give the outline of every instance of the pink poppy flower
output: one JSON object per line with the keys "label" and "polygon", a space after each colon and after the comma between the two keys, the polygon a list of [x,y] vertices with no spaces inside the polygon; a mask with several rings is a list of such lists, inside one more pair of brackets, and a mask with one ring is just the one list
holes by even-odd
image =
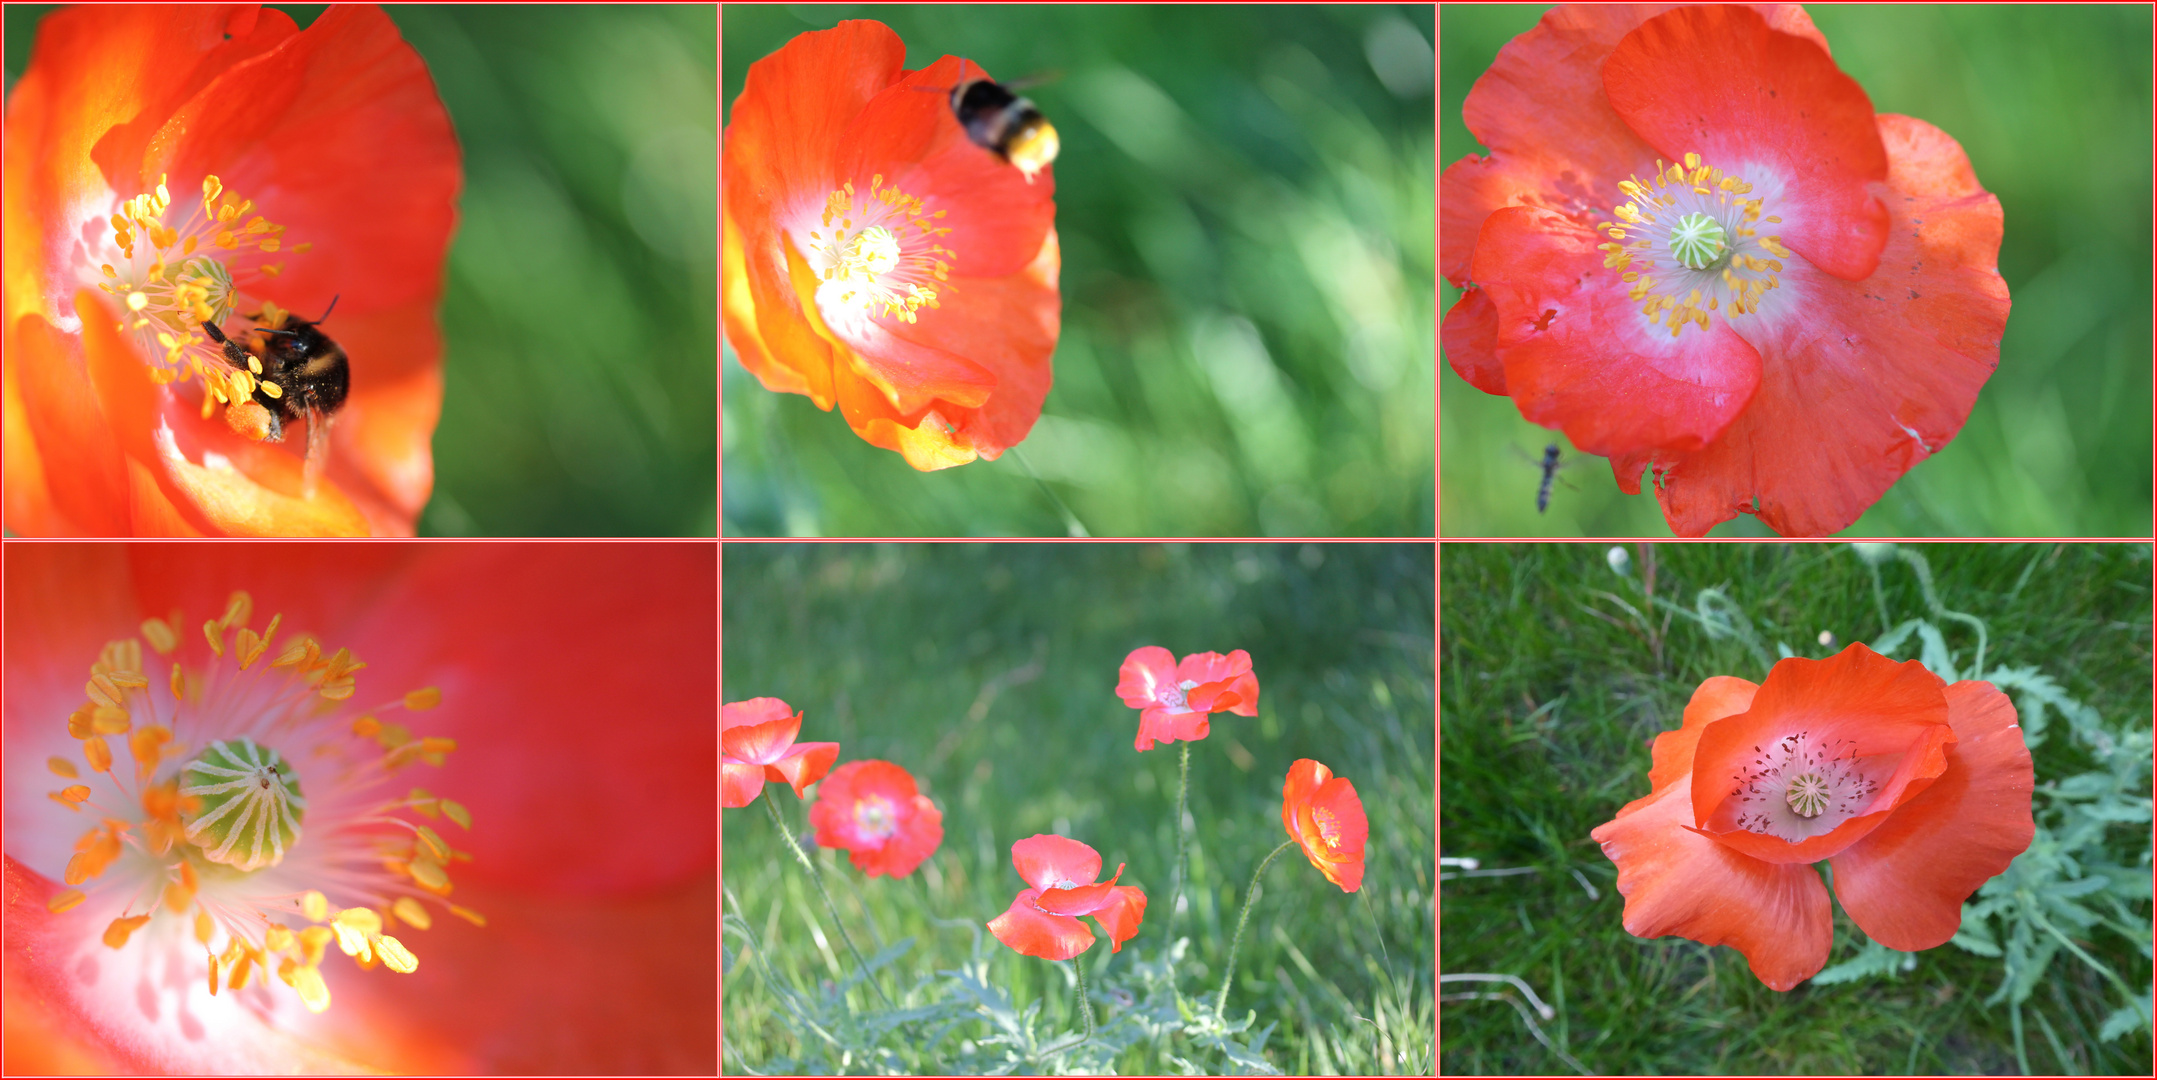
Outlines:
{"label": "pink poppy flower", "polygon": [[722,806],[730,808],[746,807],[758,796],[766,779],[791,785],[798,798],[829,771],[841,747],[837,742],[795,743],[802,717],[798,711],[790,713],[783,700],[768,697],[726,704],[722,710]]}
{"label": "pink poppy flower", "polygon": [[902,768],[883,760],[852,761],[835,769],[819,784],[817,801],[810,807],[810,818],[819,846],[848,849],[853,865],[868,876],[905,877],[938,848],[943,837],[941,813],[931,800],[920,794],[912,776]]}
{"label": "pink poppy flower", "polygon": [[1194,741],[1206,738],[1210,730],[1210,713],[1224,711],[1247,717],[1255,716],[1259,688],[1248,653],[1239,649],[1225,656],[1210,652],[1188,655],[1179,663],[1168,650],[1154,645],[1133,650],[1122,664],[1117,692],[1127,706],[1141,710],[1141,723],[1134,744],[1138,751],[1150,750],[1157,742]]}
{"label": "pink poppy flower", "polygon": [[1113,953],[1138,932],[1148,899],[1139,887],[1115,885],[1125,866],[1121,864],[1109,883],[1095,883],[1103,862],[1097,851],[1085,844],[1059,835],[1041,834],[1013,843],[1013,864],[1030,887],[1020,892],[1006,911],[986,924],[997,939],[1022,954],[1050,960],[1068,960],[1090,949],[1096,938],[1076,916],[1091,915],[1111,939]]}
{"label": "pink poppy flower", "polygon": [[1493,153],[1455,161],[1441,176],[1440,268],[1463,293],[1441,328],[1448,363],[1478,390],[1511,397],[1525,419],[1566,433],[1581,450],[1609,458],[1621,490],[1637,494],[1646,468],[1672,530],[1692,537],[1745,512],[1786,536],[1824,536],[1849,526],[1906,472],[1956,436],[1997,361],[2010,299],[1996,266],[2004,219],[1956,140],[1921,120],[1875,112],[1863,88],[1837,68],[1820,33],[1799,6],[1565,5],[1507,45],[1464,103],[1465,123]]}
{"label": "pink poppy flower", "polygon": [[[612,545],[392,544],[6,544],[4,964],[7,1072],[709,1073],[715,1071],[716,824],[711,816],[716,572],[709,545],[651,544],[625,560]],[[229,848],[201,830],[223,779],[184,779],[217,745],[271,767],[258,778],[288,791],[277,800],[304,813],[271,838],[242,825]],[[595,718],[612,717],[666,684],[670,709],[637,711],[634,733],[595,734]],[[655,572],[679,588],[648,589]]]}
{"label": "pink poppy flower", "polygon": [[1857,643],[1828,660],[1781,659],[1760,685],[1732,677],[1713,677],[1698,687],[1679,727],[1655,738],[1649,792],[1590,833],[1618,868],[1626,931],[1641,937],[1672,935],[1740,950],[1761,982],[1783,992],[1819,972],[1830,953],[1833,918],[1828,893],[1812,864],[1827,859],[1843,909],[1872,939],[1896,950],[1917,951],[1945,944],[1959,929],[1962,902],[2027,848],[2033,837],[2033,766],[2011,701],[1988,682],[1945,683],[1915,661],[1896,663]]}

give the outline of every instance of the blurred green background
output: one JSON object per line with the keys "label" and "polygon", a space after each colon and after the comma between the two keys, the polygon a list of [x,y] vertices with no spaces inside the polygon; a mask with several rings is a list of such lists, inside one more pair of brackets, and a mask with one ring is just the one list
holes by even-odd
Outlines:
{"label": "blurred green background", "polygon": [[[1911,471],[1845,533],[1855,536],[2148,536],[2151,530],[2151,11],[2148,6],[1984,5],[1809,6],[1841,69],[1864,85],[1876,111],[1911,115],[1939,127],[1962,143],[1980,181],[2004,205],[2005,233],[1997,264],[2013,299],[1999,364],[1961,433],[1940,453]],[[1525,422],[1509,399],[1480,393],[1447,368],[1441,391],[1444,523],[1447,536],[1669,536],[1651,490],[1624,497],[1603,459],[1578,456],[1544,516],[1533,508],[1540,471],[1514,451],[1535,457],[1563,435]],[[1545,5],[1447,6],[1443,10],[1441,161],[1486,152],[1461,122],[1462,101],[1505,43],[1534,26]],[[1773,535],[1748,514],[1714,529],[1710,536]],[[1460,292],[1441,280],[1441,312],[1450,309]]]}
{"label": "blurred green background", "polygon": [[[1761,681],[1780,647],[1820,660],[1912,617],[1936,622],[1956,664],[1974,667],[1977,634],[1932,612],[1926,596],[1987,623],[1986,673],[2034,666],[2102,717],[2107,739],[2078,739],[2058,707],[2039,717],[2017,690],[2018,719],[2033,751],[2039,825],[2058,830],[2063,811],[2089,805],[2059,781],[2090,771],[2109,752],[2138,746],[2139,767],[2123,770],[2130,805],[2082,836],[2082,881],[2013,880],[2015,896],[2111,966],[2148,1009],[2150,920],[2151,547],[2147,544],[1899,544],[1928,562],[1929,579],[1897,560],[1872,570],[1848,544],[1629,544],[1626,575],[1613,573],[1604,543],[1442,544],[1441,854],[1481,861],[1477,868],[1442,866],[1441,973],[1518,976],[1556,1012],[1536,1022],[1549,1042],[1540,1045],[1516,1010],[1497,1000],[1451,1000],[1456,993],[1521,995],[1503,983],[1445,983],[1441,1071],[1451,1075],[1852,1075],[2151,1074],[2150,1029],[2101,1035],[2122,994],[2075,956],[2057,951],[2020,1010],[1986,1001],[2004,981],[2003,962],[1951,945],[1892,957],[1909,965],[1890,976],[1836,984],[1817,977],[1781,994],[1762,985],[1737,949],[1627,934],[1614,866],[1589,833],[1648,790],[1649,741],[1679,726],[1685,705],[1705,678],[1721,674]],[[1837,902],[1830,966],[1857,959],[1866,940]],[[1758,637],[1758,653],[1730,630],[1710,631],[1691,616],[1714,611]],[[2103,919],[2070,923],[2054,905],[2065,896]],[[2044,865],[2034,844],[2008,876]],[[1892,656],[1916,659],[1920,641],[1910,636]],[[2109,881],[2101,862],[2126,868]]]}
{"label": "blurred green background", "polygon": [[[727,6],[724,98],[730,109],[751,64],[801,33],[853,17],[884,21],[906,41],[909,70],[948,54],[970,59],[1001,80],[1058,75],[1024,91],[1059,129],[1063,149],[1054,166],[1064,308],[1053,390],[1021,454],[1095,536],[1433,535],[1433,10],[1427,6],[967,6]],[[1065,535],[1067,521],[1014,455],[925,475],[856,437],[838,414],[821,414],[805,396],[771,394],[731,359],[724,365],[726,535]]]}
{"label": "blurred green background", "polygon": [[[838,850],[814,849],[851,934],[866,953],[912,935],[915,947],[899,961],[894,999],[908,1009],[952,992],[936,974],[968,959],[973,933],[1024,888],[1009,857],[1013,841],[1050,831],[1086,842],[1151,898],[1141,931],[1116,955],[1100,945],[1084,955],[1102,1025],[1115,1019],[1117,983],[1180,935],[1193,939],[1181,989],[1212,994],[1252,870],[1285,836],[1279,812],[1283,777],[1295,758],[1315,758],[1354,783],[1370,821],[1367,874],[1358,894],[1342,894],[1292,848],[1269,867],[1240,952],[1230,1014],[1279,1023],[1265,1054],[1290,1074],[1429,1074],[1433,1050],[1433,545],[1425,544],[737,544],[724,546],[724,700],[777,696],[804,714],[800,740],[840,742],[840,762],[882,758],[909,770],[944,813],[942,847],[906,879],[866,878]],[[1261,687],[1257,717],[1216,716],[1208,738],[1190,744],[1190,880],[1182,919],[1170,918],[1179,743],[1134,751],[1139,714],[1114,694],[1124,656],[1144,644],[1190,652],[1248,650]],[[760,806],[725,811],[724,882],[782,978],[810,992],[836,974],[818,942],[828,941],[841,971],[854,970],[819,899]],[[765,1071],[773,1058],[812,1055],[730,930],[724,995],[726,1072]],[[1051,962],[1022,956],[988,938],[990,981],[1011,991],[1018,1008],[1041,1000],[1044,1032],[1076,1026],[1074,994]],[[906,1071],[965,1075],[958,1042],[982,1037],[972,1022],[937,1047],[897,1045]],[[1142,1045],[1116,1063],[1125,1075],[1164,1074],[1174,1066]],[[796,836],[808,836],[807,805],[782,786],[775,792]],[[858,1007],[879,1003],[857,988]]]}
{"label": "blurred green background", "polygon": [[[714,345],[716,337],[716,12],[712,6],[605,5],[389,5],[385,10],[428,65],[464,149],[465,184],[443,295],[445,400],[434,442],[436,489],[418,527],[421,535],[580,536],[717,534]],[[6,72],[10,89],[29,61],[37,22],[52,5],[6,6]],[[275,5],[308,27],[323,5]]]}

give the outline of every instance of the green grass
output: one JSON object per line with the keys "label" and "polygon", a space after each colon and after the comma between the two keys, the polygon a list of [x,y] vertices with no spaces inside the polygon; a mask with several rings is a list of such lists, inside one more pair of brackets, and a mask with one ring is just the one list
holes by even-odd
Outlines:
{"label": "green grass", "polygon": [[[1211,1003],[1251,871],[1283,838],[1279,789],[1292,760],[1313,757],[1354,782],[1371,821],[1368,870],[1361,892],[1344,895],[1292,848],[1269,867],[1242,946],[1228,1013],[1279,1024],[1263,1050],[1273,1067],[1293,1073],[1428,1074],[1434,1063],[1432,545],[847,545],[729,545],[724,552],[725,699],[778,696],[805,713],[801,739],[840,741],[841,760],[886,759],[909,769],[944,813],[943,846],[910,877],[866,879],[837,851],[816,853],[851,934],[866,954],[911,937],[885,986],[909,1008],[953,999],[954,980],[937,975],[970,961],[979,937],[990,983],[1009,991],[1017,1008],[1040,1002],[1044,1030],[1076,1030],[1080,1022],[1064,966],[1018,955],[978,930],[1024,887],[1009,861],[1012,842],[1054,831],[1092,845],[1151,901],[1140,933],[1113,956],[1104,941],[1082,956],[1101,1023],[1114,1021],[1139,964],[1159,960],[1170,944],[1177,748],[1133,751],[1138,715],[1113,694],[1126,653],[1148,643],[1186,652],[1249,650],[1262,688],[1257,718],[1221,716],[1190,756],[1189,902],[1175,935],[1192,939],[1177,987]],[[766,811],[756,806],[724,811],[727,905],[765,946],[771,977],[813,995],[855,967],[802,868],[785,852]],[[726,1072],[808,1069],[823,1058],[816,1040],[789,1023],[747,936],[729,923],[724,1001]],[[885,1040],[884,1069],[970,1072],[967,1046],[989,1030],[971,1019],[935,1044],[913,1029]],[[1175,1072],[1171,1053],[1224,1072],[1221,1055],[1200,1053],[1186,1036],[1166,1034],[1125,1051],[1114,1064],[1123,1074]],[[807,806],[782,787],[778,798],[796,835],[807,835]],[[847,995],[853,1009],[882,1009],[876,995],[858,985]]]}
{"label": "green grass", "polygon": [[[1442,854],[1480,859],[1483,869],[1534,867],[1522,876],[1454,877],[1443,884],[1441,972],[1519,975],[1557,1010],[1542,1026],[1556,1044],[1598,1074],[1980,1074],[2018,1071],[2010,1009],[1983,1004],[2001,980],[2000,962],[1947,946],[1914,955],[1914,970],[1891,979],[1768,991],[1733,948],[1709,949],[1681,938],[1637,939],[1623,931],[1614,870],[1588,833],[1647,790],[1648,740],[1675,725],[1695,687],[1712,674],[1764,677],[1762,658],[1733,638],[1712,639],[1698,624],[1645,605],[1639,586],[1690,610],[1700,590],[1718,586],[1750,616],[1771,657],[1779,641],[1801,656],[1820,657],[1885,630],[1868,569],[1845,545],[1635,545],[1629,582],[1610,571],[1604,544],[1445,545],[1442,551]],[[1945,608],[1974,614],[1989,624],[1986,666],[2038,665],[2116,728],[2147,729],[2151,706],[2151,559],[2149,545],[2000,545],[1922,546]],[[2094,1034],[2117,1003],[2107,983],[2063,953],[2024,1007],[2028,1061],[2037,1072],[2149,1074],[2152,1047],[2146,1029],[2106,1042]],[[1445,1002],[1441,1067],[1454,1074],[1568,1073],[1567,1064],[1533,1038],[1514,1009],[1496,1000]],[[2055,722],[2034,754],[2039,785],[2088,768],[2090,756]],[[2114,964],[2129,985],[2149,986],[2148,953],[2101,929],[2079,943]],[[1886,612],[1895,623],[1927,612],[1914,575],[1899,563],[1881,568]],[[2126,865],[2148,868],[2147,819],[2110,829],[2106,843]],[[1855,957],[1864,939],[1838,908],[1832,964]],[[1945,639],[1966,665],[1975,635],[1955,625]],[[1655,613],[1645,627],[1619,607],[1618,599]],[[2147,925],[2147,889],[2125,906]],[[1504,989],[1446,984],[1447,991]]]}
{"label": "green grass", "polygon": [[[722,99],[731,110],[751,64],[801,33],[853,18],[882,20],[904,40],[910,70],[948,54],[968,58],[1002,80],[1047,76],[1024,91],[1058,128],[1063,148],[1054,166],[1063,304],[1053,390],[1020,453],[1094,536],[1432,536],[1433,528],[1434,189],[1431,62],[1434,11],[1427,5],[726,5]],[[926,475],[856,437],[837,413],[822,413],[805,397],[768,392],[726,350],[723,532],[730,536],[1066,536],[1066,522],[1015,454]]]}
{"label": "green grass", "polygon": [[[1963,144],[1980,182],[2002,201],[2006,226],[1998,264],[2013,301],[1998,366],[1960,434],[1942,451],[1910,472],[1846,532],[1851,536],[2148,536],[2151,525],[2151,12],[2148,6],[1998,5],[1818,5],[1807,8],[1841,67],[1867,90],[1876,111],[1908,114],[1936,125]],[[1651,492],[1624,496],[1603,460],[1581,456],[1544,516],[1533,510],[1538,474],[1514,449],[1533,456],[1563,436],[1525,421],[1509,399],[1482,394],[1447,369],[1441,373],[1444,526],[1454,536],[1664,536],[1670,533]],[[1442,164],[1485,151],[1462,122],[1461,102],[1504,44],[1536,23],[1543,6],[1448,6],[1441,13],[1440,143]],[[1713,530],[1713,536],[1771,535],[1754,517],[1744,515]],[[1440,311],[1450,310],[1460,292],[1440,279]]]}

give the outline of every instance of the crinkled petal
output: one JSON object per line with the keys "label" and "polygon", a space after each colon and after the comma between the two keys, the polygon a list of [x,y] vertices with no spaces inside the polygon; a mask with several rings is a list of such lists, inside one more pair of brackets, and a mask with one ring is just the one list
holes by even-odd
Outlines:
{"label": "crinkled petal", "polygon": [[1204,740],[1210,732],[1210,715],[1205,713],[1176,712],[1163,707],[1152,707],[1141,712],[1141,724],[1133,745],[1139,751],[1151,750],[1157,743],[1185,742]]}
{"label": "crinkled petal", "polygon": [[1941,449],[1958,433],[1995,366],[2010,304],[1996,261],[2003,230],[2000,203],[1980,187],[1959,144],[1936,128],[1905,116],[1881,115],[1877,125],[1890,151],[1893,226],[1876,275],[1862,282],[1843,281],[1796,266],[1783,280],[1792,304],[1787,316],[1742,327],[1766,359],[1761,387],[1744,413],[1715,443],[1699,453],[1659,456],[1659,497],[1673,532],[1693,536],[1756,506],[1760,521],[1784,536],[1826,536],[1848,527],[1907,471]]}
{"label": "crinkled petal", "polygon": [[1020,876],[1036,889],[1045,890],[1065,884],[1088,884],[1097,880],[1102,861],[1097,851],[1084,843],[1055,834],[1038,834],[1014,843],[1012,847],[1013,863]]}
{"label": "crinkled petal", "polygon": [[767,766],[737,762],[729,759],[722,762],[722,807],[737,808],[749,806],[760,795],[766,776]]}
{"label": "crinkled petal", "polygon": [[998,940],[1022,954],[1050,960],[1068,960],[1086,951],[1095,941],[1094,935],[1076,917],[1047,914],[1034,907],[1034,900],[1041,890],[1030,888],[1019,893],[1006,912],[989,921],[986,926]]}
{"label": "crinkled petal", "polygon": [[1701,448],[1716,438],[1745,408],[1761,378],[1761,357],[1720,318],[1711,316],[1708,329],[1685,328],[1676,336],[1641,313],[1642,303],[1632,301],[1618,270],[1606,268],[1598,234],[1545,211],[1513,206],[1493,214],[1486,223],[1475,263],[1475,276],[1497,311],[1497,353],[1504,366],[1507,389],[1526,420],[1562,430],[1583,452],[1604,455],[1654,448]]}
{"label": "crinkled petal", "polygon": [[1679,161],[1689,152],[1765,191],[1755,173],[1772,173],[1781,183],[1772,200],[1784,243],[1826,273],[1852,282],[1873,274],[1890,222],[1876,186],[1888,177],[1888,165],[1868,95],[1814,40],[1774,29],[1758,12],[1737,6],[1705,5],[1679,8],[1645,21],[1614,48],[1603,68],[1604,87],[1617,114],[1667,161]]}
{"label": "crinkled petal", "polygon": [[1297,817],[1298,835],[1303,851],[1316,869],[1345,892],[1356,892],[1360,887],[1365,867],[1364,852],[1368,831],[1367,818],[1359,798],[1349,780],[1343,777],[1334,777],[1318,786],[1299,810]]}
{"label": "crinkled petal", "polygon": [[1441,345],[1448,363],[1454,371],[1476,388],[1488,394],[1503,395],[1508,394],[1503,365],[1496,355],[1497,313],[1486,292],[1480,288],[1466,290],[1445,316],[1441,329]]}
{"label": "crinkled petal", "polygon": [[1984,882],[2005,871],[2014,858],[2027,849],[2035,833],[2030,801],[2034,784],[2032,760],[2010,699],[1988,683],[1965,681],[1950,685],[1945,692],[1956,741],[1948,750],[1946,772],[1928,788],[1904,804],[1879,827],[1832,859],[1834,891],[1853,919],[1874,941],[1905,952],[1927,949],[1946,943],[1959,929],[1962,903]]}
{"label": "crinkled petal", "polygon": [[[795,742],[801,725],[801,714],[796,712],[755,723],[741,724],[739,712],[733,716],[725,716],[723,712],[721,737],[723,752],[734,760],[767,766],[778,761]],[[771,702],[777,699],[758,699]]]}
{"label": "crinkled petal", "polygon": [[1168,649],[1157,646],[1145,646],[1131,652],[1120,667],[1116,692],[1128,707],[1143,709],[1159,701],[1158,688],[1164,685],[1176,685],[1176,659]]}
{"label": "crinkled petal", "polygon": [[725,703],[721,708],[721,727],[723,732],[734,728],[761,724],[799,714],[780,699],[773,697],[760,697],[742,701]]}
{"label": "crinkled petal", "polygon": [[1298,818],[1301,808],[1307,806],[1313,793],[1333,776],[1330,769],[1322,763],[1311,759],[1297,759],[1286,773],[1282,795],[1282,819],[1284,828],[1290,837],[1300,839],[1301,835]]}
{"label": "crinkled petal", "polygon": [[1590,833],[1619,870],[1617,887],[1625,899],[1623,927],[1637,937],[1681,936],[1711,946],[1729,944],[1744,954],[1755,976],[1774,990],[1787,991],[1825,966],[1833,937],[1829,894],[1811,865],[1763,863],[1691,830],[1692,814],[1687,785],[1674,783],[1643,802],[1636,802]]}

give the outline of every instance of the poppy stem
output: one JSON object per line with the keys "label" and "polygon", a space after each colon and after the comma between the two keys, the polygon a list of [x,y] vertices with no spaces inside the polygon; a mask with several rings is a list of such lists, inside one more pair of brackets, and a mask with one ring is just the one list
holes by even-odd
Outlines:
{"label": "poppy stem", "polygon": [[790,849],[804,867],[823,900],[839,934],[868,982],[888,1007],[896,1007],[876,978],[852,940],[814,862],[802,848],[784,821],[768,784],[763,791],[765,804]]}
{"label": "poppy stem", "polygon": [[1095,1020],[1087,992],[1083,964],[1083,957],[1073,957],[1071,962],[1077,975],[1079,1001],[1085,1024],[1085,1037],[1078,1045],[1083,1045],[1094,1037],[1095,1029]]}
{"label": "poppy stem", "polygon": [[1189,740],[1181,741],[1181,752],[1179,772],[1179,785],[1174,824],[1177,846],[1174,888],[1172,892],[1170,935],[1173,939],[1176,923],[1182,912],[1182,892],[1186,875],[1186,835],[1185,822],[1189,761]]}
{"label": "poppy stem", "polygon": [[1223,982],[1217,997],[1216,1014],[1225,1021],[1225,1003],[1232,984],[1237,955],[1250,912],[1260,891],[1260,879],[1270,864],[1280,853],[1295,845],[1296,841],[1292,838],[1276,848],[1260,864],[1251,881],[1232,942]]}

